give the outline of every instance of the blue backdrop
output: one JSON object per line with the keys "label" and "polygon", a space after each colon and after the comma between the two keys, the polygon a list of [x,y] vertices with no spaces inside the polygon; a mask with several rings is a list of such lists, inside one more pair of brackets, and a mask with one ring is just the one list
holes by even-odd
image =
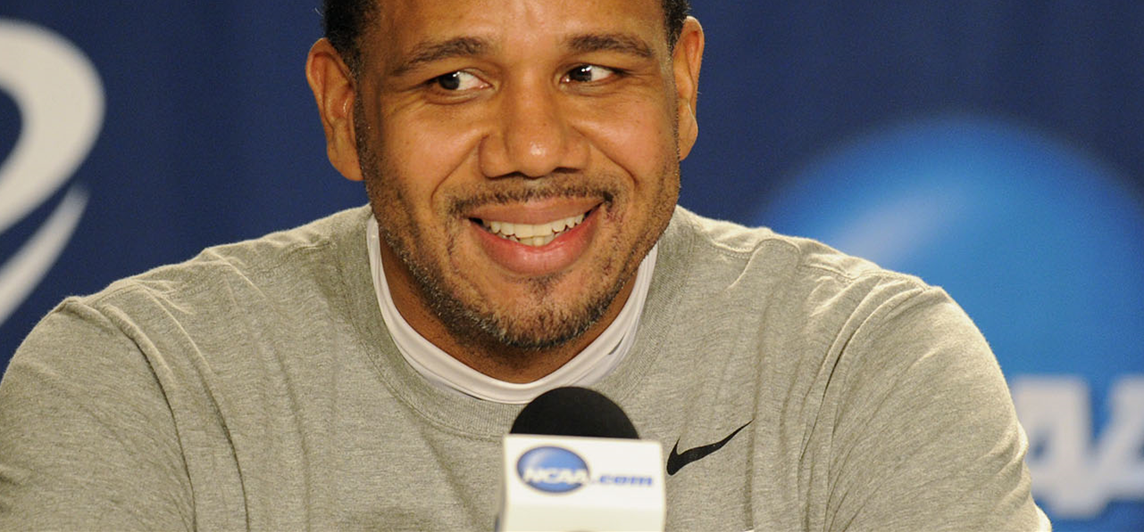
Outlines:
{"label": "blue backdrop", "polygon": [[[684,166],[682,203],[701,213],[813,237],[946,287],[977,321],[998,355],[1031,442],[1035,494],[1060,531],[1144,529],[1144,135],[1144,5],[1136,0],[1089,2],[992,0],[887,2],[774,1],[741,3],[693,0],[709,37],[701,84],[699,144]],[[307,49],[321,31],[316,0],[237,0],[225,3],[104,1],[84,7],[60,0],[5,0],[0,15],[0,367],[37,320],[65,295],[96,291],[117,278],[191,256],[205,246],[256,236],[365,202],[362,188],[341,178],[326,162],[322,133],[302,69]]]}

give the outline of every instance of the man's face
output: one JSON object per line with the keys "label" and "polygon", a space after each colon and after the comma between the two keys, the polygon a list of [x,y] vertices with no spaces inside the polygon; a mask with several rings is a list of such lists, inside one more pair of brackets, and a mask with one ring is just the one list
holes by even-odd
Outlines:
{"label": "man's face", "polygon": [[679,194],[678,162],[693,140],[678,141],[680,116],[691,117],[688,98],[675,88],[679,69],[669,49],[659,0],[384,0],[375,22],[362,38],[363,59],[353,104],[354,143],[374,213],[384,238],[382,249],[387,277],[403,315],[417,328],[419,319],[434,322],[460,344],[546,350],[579,338],[627,297],[626,285],[667,224]]}

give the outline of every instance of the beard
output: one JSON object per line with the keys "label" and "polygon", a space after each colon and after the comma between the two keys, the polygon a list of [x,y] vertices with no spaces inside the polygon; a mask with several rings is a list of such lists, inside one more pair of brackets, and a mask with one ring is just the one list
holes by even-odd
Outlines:
{"label": "beard", "polygon": [[356,134],[359,159],[367,194],[381,237],[409,273],[423,307],[429,310],[458,344],[484,352],[514,366],[527,363],[530,353],[558,348],[579,339],[606,314],[665,229],[678,196],[678,163],[665,165],[663,178],[671,180],[664,197],[653,206],[655,226],[637,234],[631,241],[601,242],[615,251],[596,271],[601,282],[579,291],[570,299],[553,297],[554,289],[566,274],[561,272],[518,280],[526,285],[527,301],[498,302],[489,300],[463,281],[462,270],[469,269],[451,262],[467,222],[463,214],[483,205],[510,204],[553,198],[602,198],[597,215],[611,215],[610,207],[625,204],[632,193],[616,185],[622,181],[613,177],[557,173],[544,179],[502,179],[477,185],[459,186],[441,194],[442,199],[431,214],[438,219],[452,221],[443,234],[427,234],[428,225],[416,223],[414,204],[402,187],[402,179],[369,144],[367,127]]}
{"label": "beard", "polygon": [[[387,207],[400,203],[400,192],[372,175],[366,178],[366,187],[381,236],[411,275],[423,304],[439,320],[458,343],[491,352],[518,351],[542,351],[562,346],[580,337],[601,319],[634,272],[621,276],[604,290],[593,294],[585,292],[579,300],[562,305],[552,298],[553,287],[564,275],[557,273],[523,280],[533,298],[526,304],[500,307],[451,281],[440,261],[430,250],[415,244],[423,241],[419,230],[408,218]],[[498,202],[518,201],[522,194],[496,194]],[[452,211],[462,204],[488,204],[484,201],[468,198],[454,202]],[[450,256],[454,247],[450,244],[446,248]],[[551,192],[546,192],[542,197],[553,197]],[[528,197],[540,197],[529,192]]]}

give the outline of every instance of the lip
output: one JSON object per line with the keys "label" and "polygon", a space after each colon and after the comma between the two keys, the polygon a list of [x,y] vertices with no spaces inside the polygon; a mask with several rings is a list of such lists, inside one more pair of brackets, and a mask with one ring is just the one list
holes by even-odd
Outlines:
{"label": "lip", "polygon": [[600,203],[588,203],[588,208],[580,210],[567,204],[550,208],[505,211],[502,217],[496,217],[496,212],[485,212],[486,219],[522,223],[543,223],[554,219],[588,213],[583,222],[561,234],[551,242],[543,246],[533,247],[500,237],[489,232],[477,220],[469,219],[470,228],[481,250],[495,265],[512,274],[524,276],[539,276],[557,273],[570,267],[581,257],[595,236],[598,226],[597,220],[600,216]]}

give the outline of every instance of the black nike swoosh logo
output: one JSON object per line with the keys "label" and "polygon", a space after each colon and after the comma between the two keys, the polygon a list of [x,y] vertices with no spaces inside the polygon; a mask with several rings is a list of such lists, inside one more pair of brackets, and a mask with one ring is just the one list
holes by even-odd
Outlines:
{"label": "black nike swoosh logo", "polygon": [[748,426],[751,422],[749,421],[722,440],[718,442],[686,450],[682,453],[678,452],[679,441],[678,440],[668,456],[666,467],[667,475],[674,475],[683,467],[690,463],[697,461],[719,450],[741,431]]}

